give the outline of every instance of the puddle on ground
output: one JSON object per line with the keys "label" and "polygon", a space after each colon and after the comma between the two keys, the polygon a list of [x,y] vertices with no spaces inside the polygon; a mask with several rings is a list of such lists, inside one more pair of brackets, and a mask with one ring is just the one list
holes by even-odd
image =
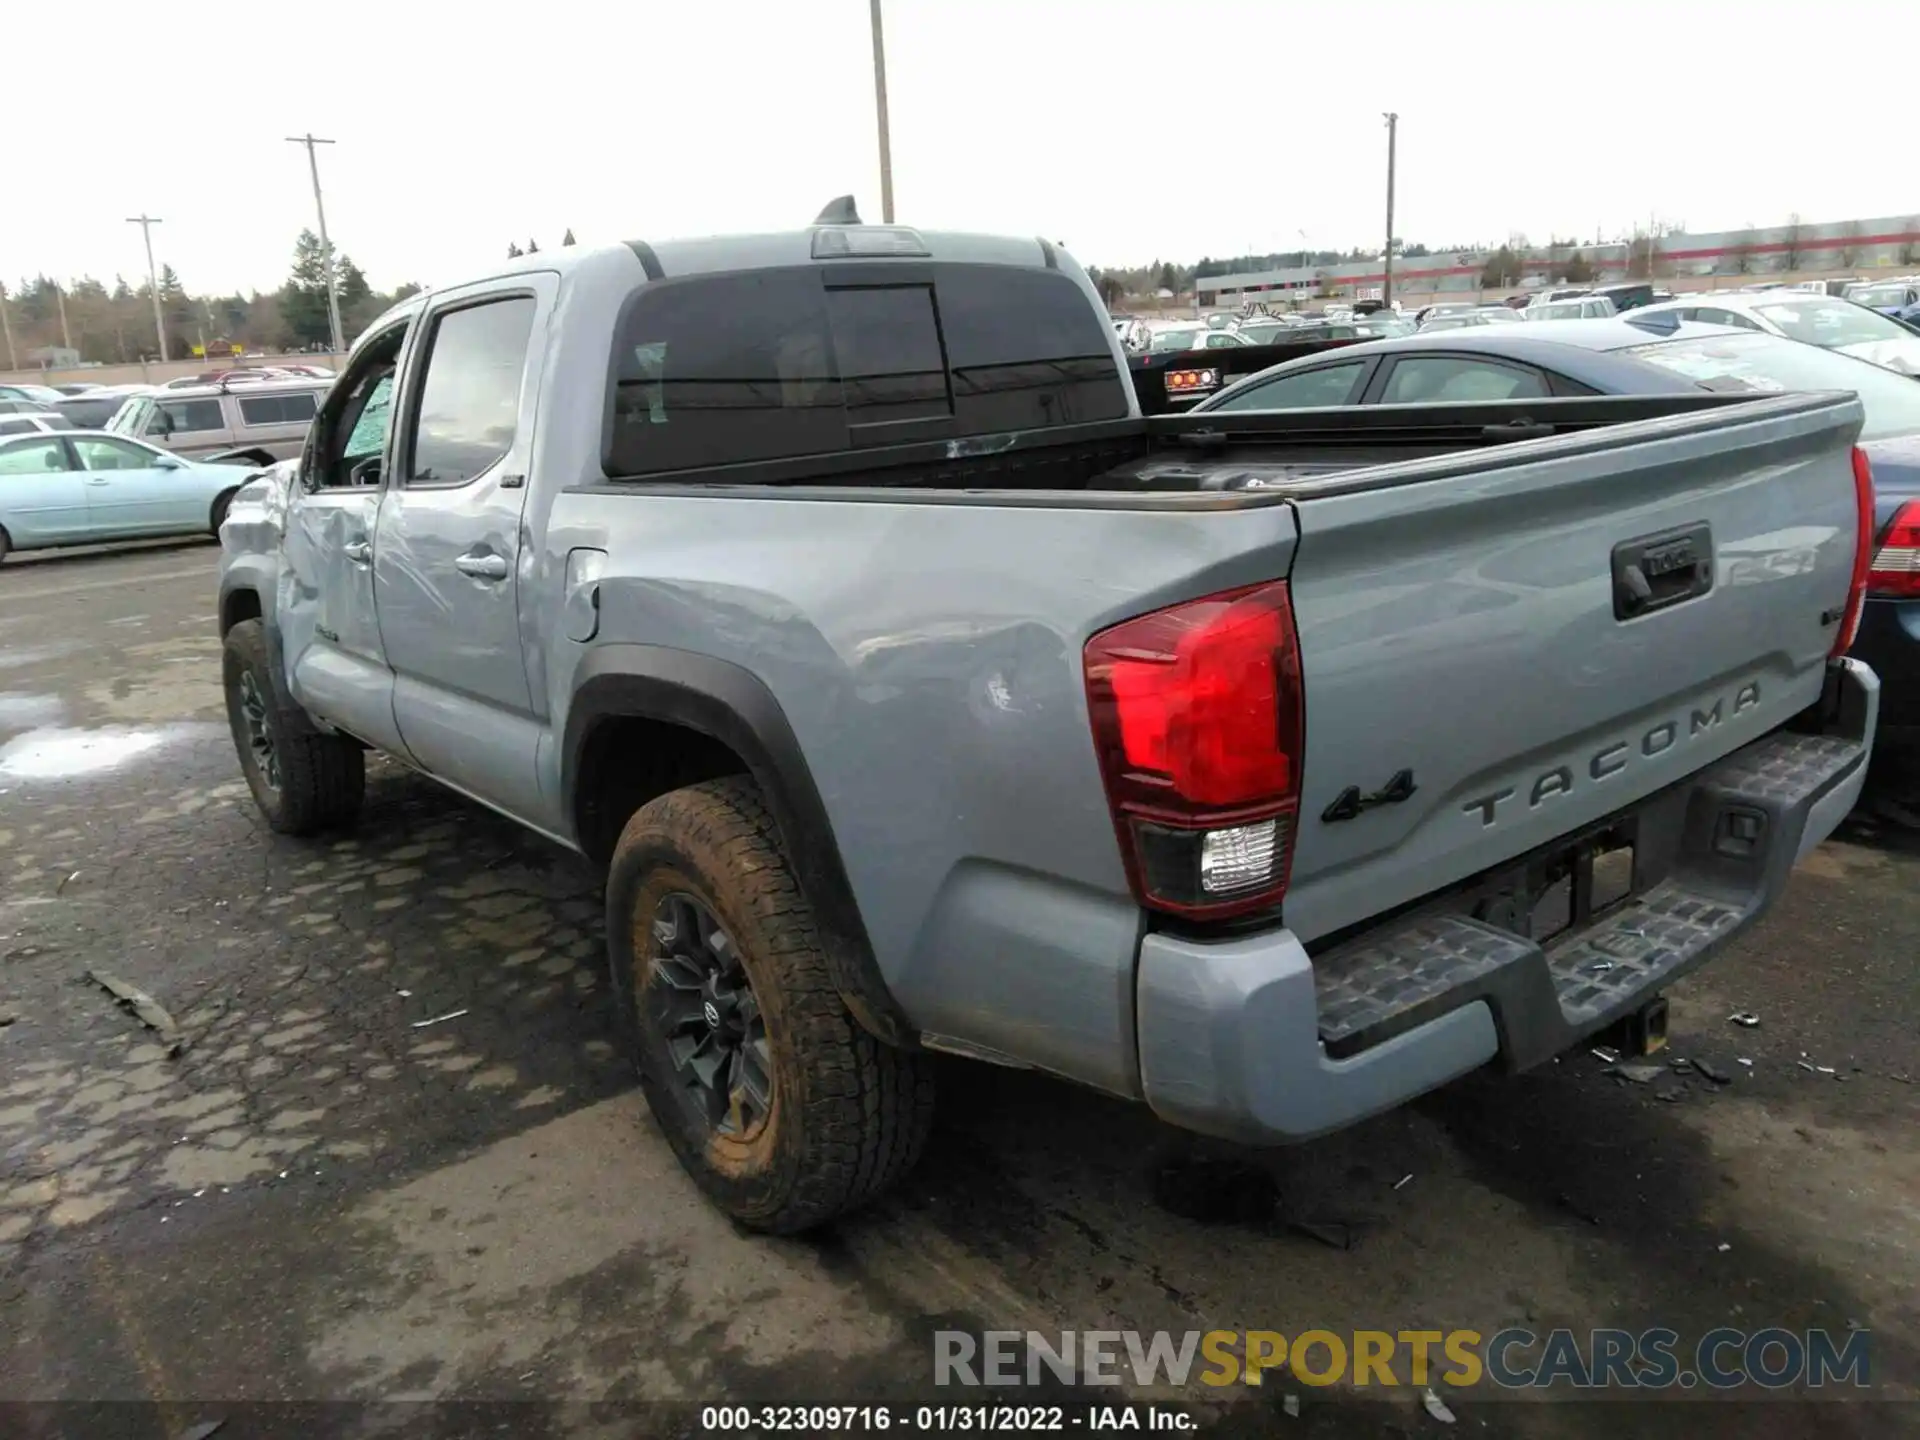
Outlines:
{"label": "puddle on ground", "polygon": [[218,725],[182,724],[156,727],[103,727],[92,729],[38,728],[0,746],[0,778],[27,780],[65,780],[105,773],[181,741],[203,739],[223,733]]}
{"label": "puddle on ground", "polygon": [[58,725],[65,716],[65,705],[58,696],[17,692],[0,691],[0,729],[19,730]]}

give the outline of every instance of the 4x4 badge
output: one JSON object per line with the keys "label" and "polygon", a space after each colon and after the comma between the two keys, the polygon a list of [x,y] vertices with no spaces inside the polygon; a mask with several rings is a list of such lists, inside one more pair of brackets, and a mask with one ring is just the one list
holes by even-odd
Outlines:
{"label": "4x4 badge", "polygon": [[1321,818],[1325,824],[1354,819],[1364,811],[1383,805],[1401,803],[1416,793],[1417,787],[1411,769],[1402,769],[1395,774],[1383,788],[1364,795],[1357,786],[1348,786],[1323,810]]}

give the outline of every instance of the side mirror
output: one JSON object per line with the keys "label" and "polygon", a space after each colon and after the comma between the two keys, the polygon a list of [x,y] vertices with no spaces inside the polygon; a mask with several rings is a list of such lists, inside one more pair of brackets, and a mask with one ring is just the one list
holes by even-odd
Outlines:
{"label": "side mirror", "polygon": [[165,470],[180,470],[185,468],[185,463],[171,456],[156,457],[153,468]]}
{"label": "side mirror", "polygon": [[173,425],[170,417],[163,411],[156,410],[147,427],[150,432],[164,436],[170,436],[173,431]]}

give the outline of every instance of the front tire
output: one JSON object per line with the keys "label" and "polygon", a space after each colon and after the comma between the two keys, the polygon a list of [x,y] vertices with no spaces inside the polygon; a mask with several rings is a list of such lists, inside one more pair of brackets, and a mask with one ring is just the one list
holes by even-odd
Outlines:
{"label": "front tire", "polygon": [[922,1150],[932,1118],[933,1084],[927,1057],[886,1045],[858,1025],[835,988],[815,919],[781,848],[772,818],[752,781],[737,777],[684,787],[636,811],[622,832],[607,882],[608,939],[613,987],[627,1044],[653,1114],[681,1163],[718,1207],[750,1228],[787,1235],[818,1226],[871,1200],[905,1174]]}
{"label": "front tire", "polygon": [[297,711],[281,701],[275,684],[262,621],[242,620],[226,633],[223,655],[223,678],[230,728],[242,768],[255,800],[271,828],[280,834],[307,835],[349,823],[358,816],[364,792],[365,754],[357,744],[340,736],[314,732]]}
{"label": "front tire", "polygon": [[220,494],[214,501],[210,513],[210,530],[215,539],[219,538],[221,528],[227,516],[233,499],[238,487]]}

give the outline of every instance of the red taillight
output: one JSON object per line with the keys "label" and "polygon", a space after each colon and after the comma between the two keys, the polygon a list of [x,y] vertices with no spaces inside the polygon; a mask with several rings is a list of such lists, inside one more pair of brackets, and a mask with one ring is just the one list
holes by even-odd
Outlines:
{"label": "red taillight", "polygon": [[1875,503],[1870,463],[1864,451],[1856,446],[1852,452],[1856,507],[1856,545],[1846,606],[1830,654],[1834,658],[1842,656],[1851,648],[1858,629],[1867,592],[1868,576],[1873,553]]}
{"label": "red taillight", "polygon": [[1123,622],[1091,637],[1084,658],[1093,732],[1130,879],[1143,905],[1188,916],[1224,916],[1273,905],[1285,891],[1298,801],[1303,727],[1299,652],[1287,586],[1276,582],[1193,600]]}
{"label": "red taillight", "polygon": [[1873,555],[1867,583],[1867,593],[1875,598],[1920,599],[1920,501],[1908,501],[1898,510]]}

